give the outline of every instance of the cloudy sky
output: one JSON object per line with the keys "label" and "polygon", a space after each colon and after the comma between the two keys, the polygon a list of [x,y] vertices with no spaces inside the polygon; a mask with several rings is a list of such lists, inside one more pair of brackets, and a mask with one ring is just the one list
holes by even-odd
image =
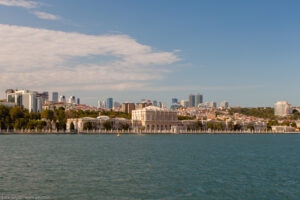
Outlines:
{"label": "cloudy sky", "polygon": [[2,98],[6,88],[23,88],[41,91],[56,91],[67,96],[74,95],[81,98],[82,103],[96,105],[98,99],[112,97],[118,101],[138,101],[143,98],[170,103],[172,97],[185,100],[190,93],[203,93],[205,101],[229,101],[231,105],[252,106],[271,106],[278,100],[286,100],[295,105],[300,104],[300,95],[297,90],[300,82],[297,76],[300,71],[300,41],[299,37],[300,27],[300,3],[296,1],[231,1],[193,1],[153,0],[149,1],[133,0],[39,0],[0,0],[0,91]]}

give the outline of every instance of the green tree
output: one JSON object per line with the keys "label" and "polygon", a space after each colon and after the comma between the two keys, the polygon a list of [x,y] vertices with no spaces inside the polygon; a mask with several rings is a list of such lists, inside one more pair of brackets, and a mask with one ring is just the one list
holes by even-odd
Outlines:
{"label": "green tree", "polygon": [[235,124],[233,128],[235,130],[241,130],[242,126],[239,124]]}
{"label": "green tree", "polygon": [[42,110],[41,114],[41,118],[44,118],[52,121],[52,120],[56,119],[54,117],[54,111],[50,110]]}
{"label": "green tree", "polygon": [[129,123],[128,125],[127,123],[123,125],[123,129],[126,130],[128,130],[130,126],[129,127]]}
{"label": "green tree", "polygon": [[247,129],[252,130],[254,130],[254,125],[253,124],[249,124],[248,126],[247,124]]}
{"label": "green tree", "polygon": [[105,130],[111,130],[112,129],[112,125],[110,121],[107,121],[103,123],[103,126]]}
{"label": "green tree", "polygon": [[93,126],[91,122],[85,122],[83,126],[83,130],[92,130]]}
{"label": "green tree", "polygon": [[10,116],[13,122],[14,121],[15,121],[20,118],[24,118],[24,111],[19,107],[17,106],[11,109],[10,110]]}
{"label": "green tree", "polygon": [[72,122],[71,121],[70,127],[70,131],[74,131],[75,129],[74,123]]}

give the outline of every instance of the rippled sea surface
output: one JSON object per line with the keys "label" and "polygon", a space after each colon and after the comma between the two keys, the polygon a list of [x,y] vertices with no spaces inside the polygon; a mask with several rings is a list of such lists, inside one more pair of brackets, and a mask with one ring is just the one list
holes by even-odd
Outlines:
{"label": "rippled sea surface", "polygon": [[282,200],[287,199],[300,199],[300,135],[140,135],[122,135],[118,137],[114,135],[0,135],[0,199],[122,199],[229,199],[241,199],[245,200],[260,199]]}

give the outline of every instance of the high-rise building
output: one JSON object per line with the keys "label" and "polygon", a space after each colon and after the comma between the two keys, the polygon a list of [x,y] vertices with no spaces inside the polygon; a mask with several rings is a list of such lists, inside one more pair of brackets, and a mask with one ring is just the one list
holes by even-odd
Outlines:
{"label": "high-rise building", "polygon": [[202,95],[198,93],[196,96],[196,102],[195,107],[198,107],[199,104],[203,103],[203,95]]}
{"label": "high-rise building", "polygon": [[18,106],[26,109],[30,112],[41,112],[41,106],[43,102],[44,93],[40,93],[27,90],[16,90],[8,89],[10,90],[6,90],[6,98],[7,102],[14,103]]}
{"label": "high-rise building", "polygon": [[158,104],[157,100],[153,100],[153,106],[158,106]]}
{"label": "high-rise building", "polygon": [[195,95],[191,94],[189,96],[189,107],[195,107],[196,106]]}
{"label": "high-rise building", "polygon": [[290,104],[289,105],[287,101],[278,101],[274,106],[274,114],[277,116],[282,116],[280,117],[288,116],[292,114],[292,106]]}
{"label": "high-rise building", "polygon": [[58,92],[52,92],[52,101],[54,102],[58,102]]}
{"label": "high-rise building", "polygon": [[61,102],[66,103],[66,97],[63,95],[59,97],[59,102]]}
{"label": "high-rise building", "polygon": [[113,107],[113,98],[107,98],[106,103],[106,108],[108,109],[112,109]]}
{"label": "high-rise building", "polygon": [[42,95],[43,103],[45,103],[47,101],[49,101],[49,95],[48,91],[44,91],[43,93],[42,91]]}
{"label": "high-rise building", "polygon": [[75,104],[76,102],[76,97],[74,96],[70,96],[68,102],[68,103]]}
{"label": "high-rise building", "polygon": [[174,104],[178,103],[178,99],[176,98],[172,98],[172,104]]}
{"label": "high-rise building", "polygon": [[77,98],[77,102],[76,102],[79,106],[80,102],[80,98]]}

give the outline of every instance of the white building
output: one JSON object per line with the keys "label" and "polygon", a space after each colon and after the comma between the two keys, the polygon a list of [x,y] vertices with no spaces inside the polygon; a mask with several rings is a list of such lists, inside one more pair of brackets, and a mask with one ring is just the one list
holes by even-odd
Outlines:
{"label": "white building", "polygon": [[224,101],[220,103],[220,108],[223,109],[227,109],[229,107],[229,103],[226,101]]}
{"label": "white building", "polygon": [[7,90],[6,91],[6,101],[9,103],[13,103],[18,106],[26,109],[30,112],[41,112],[41,105],[45,100],[46,99],[45,97],[49,94],[43,93],[39,93],[34,91],[24,90],[15,90],[9,89]]}
{"label": "white building", "polygon": [[116,129],[121,130],[126,125],[128,125],[128,128],[130,128],[130,121],[129,119],[121,118],[111,118],[107,116],[98,116],[97,118],[87,117],[79,118],[75,118],[67,119],[66,129],[69,131],[71,130],[71,125],[73,122],[75,130],[79,131],[83,131],[84,129],[84,124],[88,122],[92,123],[93,128],[91,129],[96,130],[104,130],[104,123],[109,122],[111,125],[111,129]]}
{"label": "white building", "polygon": [[181,100],[180,103],[183,107],[187,108],[189,105],[189,101],[187,100]]}
{"label": "white building", "polygon": [[75,96],[70,96],[68,102],[68,103],[75,104],[76,104],[76,100]]}
{"label": "white building", "polygon": [[156,107],[154,106],[149,106],[142,109],[134,110],[132,112],[132,127],[135,128],[142,128],[148,130],[171,130],[171,127],[174,126],[178,125],[178,122],[177,111],[169,109]]}
{"label": "white building", "polygon": [[63,102],[66,103],[66,97],[63,95],[59,97],[59,102]]}
{"label": "white building", "polygon": [[292,114],[292,106],[286,101],[278,101],[274,106],[274,114],[277,116],[283,117],[288,116]]}

